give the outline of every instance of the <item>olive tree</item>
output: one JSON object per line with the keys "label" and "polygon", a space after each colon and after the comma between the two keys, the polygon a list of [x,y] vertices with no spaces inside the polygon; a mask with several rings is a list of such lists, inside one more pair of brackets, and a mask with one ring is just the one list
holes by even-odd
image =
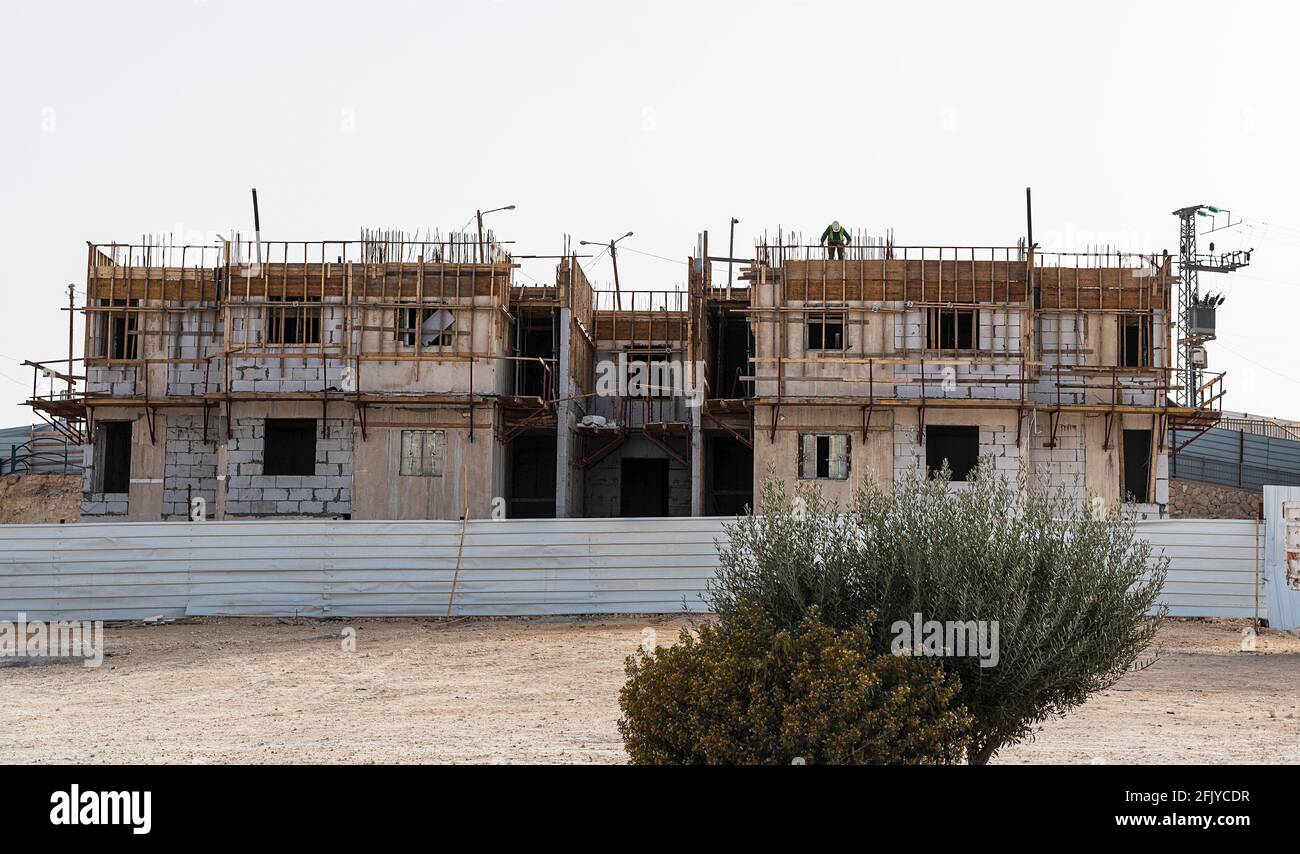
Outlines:
{"label": "olive tree", "polygon": [[949,484],[946,471],[929,478],[923,472],[899,479],[890,491],[869,483],[858,491],[852,508],[835,507],[806,485],[791,493],[775,478],[763,483],[758,509],[728,525],[728,541],[720,545],[720,570],[709,589],[710,605],[724,619],[753,602],[782,626],[793,628],[812,605],[828,625],[840,629],[868,624],[879,650],[899,650],[898,633],[916,620],[995,627],[997,646],[995,658],[941,652],[942,666],[961,680],[959,700],[974,718],[968,760],[983,765],[1002,747],[1028,737],[1049,716],[1063,714],[1132,670],[1154,662],[1151,645],[1165,609],[1157,603],[1168,566],[1136,532],[1135,523],[1115,512],[1101,513],[1021,479],[1014,483],[998,474],[985,458],[966,484]]}

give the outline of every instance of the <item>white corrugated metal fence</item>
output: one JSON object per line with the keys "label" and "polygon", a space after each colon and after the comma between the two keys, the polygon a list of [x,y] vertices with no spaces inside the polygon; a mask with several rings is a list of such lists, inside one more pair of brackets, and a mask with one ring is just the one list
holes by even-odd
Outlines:
{"label": "white corrugated metal fence", "polygon": [[[279,520],[0,526],[0,620],[25,613],[29,619],[136,619],[162,615],[442,616],[447,613],[462,524],[456,521],[380,521]],[[723,536],[722,518],[471,521],[467,527],[452,611],[453,615],[501,615],[674,612],[705,609],[701,596],[717,562],[715,541]],[[1260,524],[1250,521],[1174,520],[1140,523],[1140,532],[1172,559],[1164,598],[1175,616],[1267,616],[1260,581]]]}

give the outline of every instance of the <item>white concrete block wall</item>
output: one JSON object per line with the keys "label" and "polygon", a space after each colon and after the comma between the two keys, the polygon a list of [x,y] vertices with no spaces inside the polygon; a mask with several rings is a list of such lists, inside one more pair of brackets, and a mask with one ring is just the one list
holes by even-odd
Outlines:
{"label": "white concrete block wall", "polygon": [[92,366],[87,368],[86,390],[89,394],[117,396],[121,397],[134,395],[136,391],[136,367],[114,367]]}
{"label": "white concrete block wall", "polygon": [[275,359],[232,359],[231,372],[231,390],[235,392],[265,392],[276,393],[315,392],[325,388],[341,390],[343,359],[327,359],[323,361],[316,355]]}
{"label": "white concrete block wall", "polygon": [[[1021,396],[1019,364],[1005,363],[987,363],[987,357],[980,356],[960,365],[926,365],[925,370],[924,394],[928,398],[1014,400]],[[1015,359],[1020,352],[1021,320],[1019,311],[1001,308],[979,309],[978,316],[980,349],[1006,354],[1009,359]],[[928,339],[926,308],[910,310],[897,315],[894,342],[896,351],[925,352]],[[902,383],[894,386],[894,395],[905,398],[920,398],[922,391],[920,381],[913,383]],[[921,365],[897,364],[892,367],[894,377],[921,379]],[[936,355],[936,360],[955,358]]]}
{"label": "white concrete block wall", "polygon": [[[1021,338],[1021,312],[1013,308],[991,307],[978,309],[979,342],[981,350],[990,350],[1002,353],[1019,353]],[[928,343],[928,307],[908,309],[898,314],[894,329],[894,342],[896,350],[925,350]]]}
{"label": "white concrete block wall", "polygon": [[81,516],[109,516],[126,515],[128,511],[128,493],[106,493],[94,491],[95,465],[94,443],[84,446],[83,469],[83,483],[81,509]]}
{"label": "white concrete block wall", "polygon": [[[1002,476],[1013,481],[1019,476],[1021,465],[1021,455],[1014,426],[981,426],[979,428],[979,453],[981,458],[991,457],[996,471]],[[926,447],[918,441],[916,424],[895,424],[893,428],[893,476],[896,481],[914,471],[923,470],[926,464]]]}
{"label": "white concrete block wall", "polygon": [[[1057,399],[1056,379],[1052,369],[1058,364],[1064,367],[1098,362],[1103,343],[1113,347],[1117,326],[1116,314],[1089,315],[1075,312],[1044,312],[1039,316],[1038,335],[1042,350],[1043,366],[1038,380],[1031,389],[1031,396],[1039,402],[1054,403]],[[1150,406],[1159,404],[1162,393],[1157,387],[1164,382],[1158,378],[1126,378],[1121,376],[1117,379],[1122,387],[1118,398],[1121,405],[1137,405]],[[1156,310],[1153,314],[1153,365],[1159,367],[1171,364],[1165,346],[1166,312]],[[1110,403],[1113,395],[1109,389],[1097,389],[1090,394],[1086,390],[1065,388],[1060,391],[1060,401],[1064,404]],[[1056,352],[1062,350],[1092,350],[1091,361],[1084,354]],[[1109,375],[1098,375],[1097,385],[1110,385]],[[1078,376],[1064,381],[1068,384],[1079,384]]]}
{"label": "white concrete block wall", "polygon": [[1156,458],[1155,485],[1155,499],[1158,504],[1166,506],[1169,502],[1169,453],[1167,448],[1162,452],[1158,452]]}
{"label": "white concrete block wall", "polygon": [[81,504],[81,516],[125,516],[128,512],[128,493],[83,493],[83,498]]}
{"label": "white concrete block wall", "polygon": [[[285,393],[318,391],[324,388],[341,388],[343,359],[322,359],[313,344],[287,346],[268,345],[286,355],[282,358],[231,358],[231,391]],[[264,346],[266,319],[264,303],[250,302],[248,309],[242,307],[231,309],[231,344],[259,348]],[[344,343],[345,308],[334,298],[321,303],[321,342],[327,347],[338,347]]]}
{"label": "white concrete block wall", "polygon": [[202,415],[173,415],[168,417],[165,443],[163,501],[163,517],[188,518],[191,498],[204,498],[207,518],[213,518],[216,506],[218,483],[219,445],[225,442],[225,418],[214,414],[208,418],[208,442],[204,441]]}
{"label": "white concrete block wall", "polygon": [[916,309],[896,315],[896,320],[894,328],[895,350],[920,350],[925,348],[927,340],[926,321],[924,310]]}
{"label": "white concrete block wall", "polygon": [[1028,452],[1030,476],[1054,495],[1081,504],[1087,500],[1086,467],[1086,447],[1083,428],[1080,424],[1058,423],[1055,447],[1047,447],[1051,440],[1050,430],[1045,423],[1040,422],[1037,431],[1030,436]]}
{"label": "white concrete block wall", "polygon": [[325,419],[325,438],[320,435],[321,423],[317,421],[314,475],[263,475],[265,417],[235,418],[227,458],[227,490],[225,510],[227,516],[301,516],[350,514],[353,471],[353,423],[351,419]]}
{"label": "white concrete block wall", "polygon": [[1160,392],[1157,387],[1163,384],[1160,379],[1129,380],[1121,379],[1119,384],[1125,387],[1119,392],[1122,403],[1128,405],[1135,405],[1152,406],[1158,404]]}
{"label": "white concrete block wall", "polygon": [[897,482],[911,473],[924,468],[926,461],[925,449],[917,440],[917,427],[911,424],[894,424],[893,429],[893,480]]}
{"label": "white concrete block wall", "polygon": [[[1088,348],[1088,321],[1086,316],[1075,313],[1042,312],[1039,317],[1038,332],[1042,365],[1038,379],[1029,390],[1030,397],[1040,402],[1056,402],[1056,379],[1053,369],[1058,365],[1066,367],[1082,364],[1084,360],[1083,355],[1076,352],[1058,352],[1062,350],[1079,350]],[[1079,404],[1085,402],[1084,390],[1062,389],[1060,399],[1062,404]]]}
{"label": "white concrete block wall", "polygon": [[1140,520],[1155,520],[1168,518],[1169,484],[1169,455],[1167,450],[1156,454],[1154,493],[1155,502],[1151,503],[1136,503],[1124,505],[1125,512]]}
{"label": "white concrete block wall", "polygon": [[170,307],[174,310],[185,308],[185,312],[172,316],[172,358],[188,361],[168,364],[167,395],[184,397],[201,396],[205,393],[222,391],[223,372],[220,358],[212,358],[208,369],[202,360],[211,358],[223,349],[222,337],[224,325],[218,308],[202,308],[171,302]]}

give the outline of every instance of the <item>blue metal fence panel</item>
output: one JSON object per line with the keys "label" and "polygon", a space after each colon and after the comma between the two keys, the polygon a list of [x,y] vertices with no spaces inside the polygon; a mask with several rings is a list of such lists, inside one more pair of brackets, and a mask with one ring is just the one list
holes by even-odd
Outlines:
{"label": "blue metal fence panel", "polygon": [[[1258,491],[1266,485],[1300,485],[1300,442],[1218,428],[1208,431],[1179,452],[1172,462],[1172,477]],[[1195,435],[1190,431],[1174,431],[1174,447]]]}

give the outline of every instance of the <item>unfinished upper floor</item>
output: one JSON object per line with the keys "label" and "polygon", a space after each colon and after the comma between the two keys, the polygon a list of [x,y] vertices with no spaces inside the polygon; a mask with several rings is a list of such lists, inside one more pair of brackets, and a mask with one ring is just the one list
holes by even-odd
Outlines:
{"label": "unfinished upper floor", "polygon": [[[49,416],[100,423],[87,482],[88,507],[121,508],[123,494],[100,483],[158,492],[125,501],[143,519],[178,515],[192,491],[212,495],[224,515],[353,513],[378,518],[452,518],[487,515],[501,498],[510,515],[664,515],[734,511],[752,500],[753,485],[770,471],[843,489],[868,476],[887,482],[911,468],[997,456],[1003,466],[1048,469],[1048,481],[1073,496],[1094,495],[1164,511],[1169,430],[1212,424],[1222,390],[1201,394],[1198,408],[1174,405],[1173,265],[1167,255],[1044,253],[1032,247],[907,247],[885,239],[834,256],[797,242],[760,243],[747,258],[713,257],[704,236],[687,261],[685,287],[593,289],[579,257],[566,244],[549,283],[516,279],[517,259],[494,238],[415,242],[372,235],[360,241],[289,243],[232,241],[208,247],[90,246],[85,304],[85,375],[77,378],[72,358],[36,365],[69,389],[31,400]],[[291,448],[298,468],[286,474],[263,446],[267,430]]]}
{"label": "unfinished upper floor", "polygon": [[[214,246],[91,245],[87,262],[84,353],[86,398],[181,400],[216,396],[305,395],[332,392],[380,396],[470,398],[511,394],[535,378],[511,365],[523,349],[511,310],[515,263],[504,246],[490,237],[481,242],[458,236],[449,241],[408,241],[373,237],[357,241],[273,242],[226,241]],[[563,288],[552,287],[551,302],[559,305],[569,298]],[[548,349],[537,357],[547,360],[546,374],[556,355]]]}
{"label": "unfinished upper floor", "polygon": [[[554,283],[522,285],[513,276],[518,265],[502,243],[459,236],[449,241],[364,240],[303,242],[227,241],[211,246],[90,245],[86,266],[84,398],[153,400],[329,394],[470,401],[581,398],[588,414],[639,422],[685,422],[680,398],[696,393],[710,400],[855,401],[1000,401],[1018,406],[1166,408],[1174,382],[1173,264],[1168,254],[1048,253],[1029,247],[849,246],[843,257],[825,258],[820,247],[762,243],[739,264],[736,282],[714,283],[714,265],[703,242],[689,261],[686,287],[631,292],[595,291],[568,246],[558,258]],[[631,371],[685,370],[669,385],[653,379],[645,395],[608,394],[611,365],[619,363],[619,390]],[[1219,375],[1206,375],[1212,388],[1197,397],[1215,403],[1223,396]]]}
{"label": "unfinished upper floor", "polygon": [[[730,285],[712,282],[714,263],[693,264],[692,288],[702,296],[700,352],[710,384],[708,398],[791,403],[859,403],[870,406],[990,403],[1026,409],[1127,409],[1192,417],[1169,403],[1175,380],[1173,300],[1177,280],[1168,254],[1051,253],[1024,246],[996,247],[902,246],[884,242],[851,247],[829,259],[821,246],[761,243]],[[1208,375],[1203,408],[1216,408],[1222,396],[1221,375]]]}

